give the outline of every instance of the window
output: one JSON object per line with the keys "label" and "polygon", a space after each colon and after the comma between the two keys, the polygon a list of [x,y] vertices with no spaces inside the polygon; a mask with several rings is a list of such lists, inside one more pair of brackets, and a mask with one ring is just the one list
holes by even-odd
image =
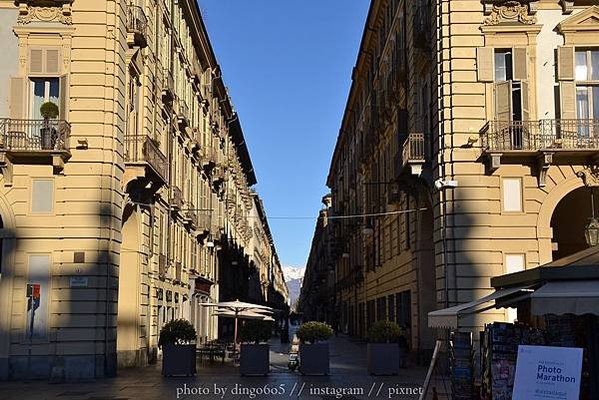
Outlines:
{"label": "window", "polygon": [[[594,120],[599,119],[599,50],[595,49],[579,50],[577,49],[575,53],[575,69],[576,91],[576,115],[579,120]],[[595,133],[595,124],[578,123],[578,137],[591,137],[596,136],[599,132]]]}
{"label": "window", "polygon": [[54,182],[50,180],[33,180],[32,186],[31,213],[51,213],[53,210],[53,206],[54,200],[53,196],[54,188]]}
{"label": "window", "polygon": [[60,100],[59,91],[60,84],[58,76],[53,78],[30,78],[30,102],[29,117],[32,119],[42,120],[43,118],[40,112],[40,108],[43,103],[50,102],[59,105]]}
{"label": "window", "polygon": [[503,211],[508,212],[523,212],[522,199],[522,180],[519,178],[502,178],[502,199]]}

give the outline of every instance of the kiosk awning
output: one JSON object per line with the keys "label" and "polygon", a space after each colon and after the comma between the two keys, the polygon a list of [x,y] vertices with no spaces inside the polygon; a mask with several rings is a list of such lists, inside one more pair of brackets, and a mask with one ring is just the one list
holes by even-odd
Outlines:
{"label": "kiosk awning", "polygon": [[574,281],[555,281],[547,283],[531,294],[531,312],[535,315],[556,314],[554,315],[573,314],[577,315],[590,314],[599,315],[599,280],[576,280]]}
{"label": "kiosk awning", "polygon": [[495,307],[495,301],[515,295],[521,292],[530,292],[531,290],[524,287],[517,287],[515,288],[500,289],[489,295],[476,300],[451,307],[431,312],[428,315],[428,326],[432,328],[442,328],[457,329],[459,326],[459,319],[464,316],[484,311]]}

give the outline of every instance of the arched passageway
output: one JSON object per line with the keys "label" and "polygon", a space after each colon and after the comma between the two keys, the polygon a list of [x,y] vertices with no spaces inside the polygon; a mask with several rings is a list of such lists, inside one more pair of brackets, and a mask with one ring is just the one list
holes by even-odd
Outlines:
{"label": "arched passageway", "polygon": [[[585,229],[592,215],[591,198],[591,190],[586,187],[581,187],[569,193],[559,202],[554,211],[551,220],[551,227],[553,232],[552,247],[552,253],[553,261],[588,248],[585,238]],[[595,195],[595,203],[597,203],[597,198]]]}

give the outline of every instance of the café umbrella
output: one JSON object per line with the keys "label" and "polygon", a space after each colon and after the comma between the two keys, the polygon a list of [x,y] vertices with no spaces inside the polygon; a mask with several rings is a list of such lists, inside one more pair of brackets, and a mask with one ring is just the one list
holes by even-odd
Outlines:
{"label": "caf\u00e9 umbrella", "polygon": [[[238,319],[247,316],[254,319],[271,320],[273,318],[266,314],[272,313],[273,309],[267,306],[238,301],[231,301],[215,303],[200,303],[201,306],[210,307],[217,307],[216,314],[224,314],[223,317],[230,317],[235,319],[234,326],[234,344],[237,345],[238,323]],[[258,316],[262,316],[262,318],[256,317]]]}

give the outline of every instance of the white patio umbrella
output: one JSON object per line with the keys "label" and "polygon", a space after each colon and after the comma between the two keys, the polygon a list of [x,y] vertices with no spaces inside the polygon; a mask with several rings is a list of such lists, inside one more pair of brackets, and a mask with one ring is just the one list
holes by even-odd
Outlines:
{"label": "white patio umbrella", "polygon": [[[262,319],[266,318],[266,314],[270,312],[272,314],[273,310],[271,307],[249,303],[237,300],[235,301],[212,303],[200,303],[201,306],[210,307],[217,307],[217,312],[228,311],[231,313],[231,317],[235,319],[234,328],[234,343],[237,347],[238,321],[243,313],[251,312],[258,315],[264,315]],[[273,318],[268,315],[269,318]]]}

